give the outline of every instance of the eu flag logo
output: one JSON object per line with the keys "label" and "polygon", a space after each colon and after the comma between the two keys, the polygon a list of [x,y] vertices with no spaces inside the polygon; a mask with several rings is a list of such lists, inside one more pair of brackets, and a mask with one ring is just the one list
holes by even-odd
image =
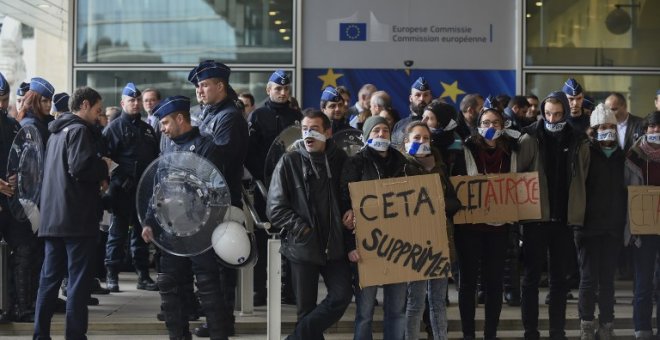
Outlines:
{"label": "eu flag logo", "polygon": [[339,41],[366,41],[367,35],[367,23],[339,23]]}

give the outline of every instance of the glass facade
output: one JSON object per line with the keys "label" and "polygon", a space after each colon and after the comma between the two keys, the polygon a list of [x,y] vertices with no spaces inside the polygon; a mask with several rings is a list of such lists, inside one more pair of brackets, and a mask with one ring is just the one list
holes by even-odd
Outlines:
{"label": "glass facade", "polygon": [[657,40],[660,35],[660,22],[656,19],[660,11],[660,2],[655,0],[557,0],[549,1],[527,0],[525,25],[526,37],[526,66],[569,66],[618,67],[660,67],[660,45]]}
{"label": "glass facade", "polygon": [[200,60],[212,59],[221,60],[225,63],[256,64],[293,64],[293,1],[245,0],[228,0],[224,1],[196,0],[181,1],[175,0],[78,0],[76,8],[76,51],[76,64],[113,63],[146,64],[197,64]]}
{"label": "glass facade", "polygon": [[526,0],[525,5],[523,81],[523,92],[535,94],[542,98],[550,92],[559,89],[568,77],[572,77],[582,84],[587,94],[595,98],[596,103],[603,102],[610,92],[621,92],[628,100],[628,111],[639,116],[645,116],[654,109],[655,90],[660,89],[660,46],[657,38],[660,34],[660,22],[656,19],[660,10],[660,1],[648,0],[557,0],[550,1]]}

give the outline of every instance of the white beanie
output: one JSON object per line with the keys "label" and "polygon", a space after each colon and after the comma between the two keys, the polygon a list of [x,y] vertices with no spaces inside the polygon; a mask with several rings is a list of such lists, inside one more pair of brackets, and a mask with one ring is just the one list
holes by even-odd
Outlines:
{"label": "white beanie", "polygon": [[616,125],[617,121],[614,112],[610,109],[601,103],[592,111],[590,119],[590,125],[592,128],[602,124],[612,124]]}

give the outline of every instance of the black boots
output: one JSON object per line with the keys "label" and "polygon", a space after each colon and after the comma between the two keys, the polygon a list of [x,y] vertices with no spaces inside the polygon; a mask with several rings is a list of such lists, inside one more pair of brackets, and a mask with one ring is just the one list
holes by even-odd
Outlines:
{"label": "black boots", "polygon": [[137,269],[138,278],[137,287],[138,290],[157,291],[158,291],[158,285],[153,281],[149,275],[149,273],[148,269]]}

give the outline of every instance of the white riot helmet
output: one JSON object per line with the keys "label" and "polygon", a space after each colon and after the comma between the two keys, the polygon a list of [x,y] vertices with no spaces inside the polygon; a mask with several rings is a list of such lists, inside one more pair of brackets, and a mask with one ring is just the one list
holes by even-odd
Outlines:
{"label": "white riot helmet", "polygon": [[222,223],[216,227],[212,234],[212,245],[215,252],[218,256],[222,264],[228,267],[235,268],[240,268],[248,266],[252,266],[256,263],[257,255],[256,244],[254,234],[248,232],[243,225],[235,221],[229,220]]}
{"label": "white riot helmet", "polygon": [[22,205],[28,220],[31,224],[32,231],[36,233],[39,228],[41,218],[40,217],[40,211],[37,205],[33,202],[31,200],[20,198],[19,201],[21,205]]}

